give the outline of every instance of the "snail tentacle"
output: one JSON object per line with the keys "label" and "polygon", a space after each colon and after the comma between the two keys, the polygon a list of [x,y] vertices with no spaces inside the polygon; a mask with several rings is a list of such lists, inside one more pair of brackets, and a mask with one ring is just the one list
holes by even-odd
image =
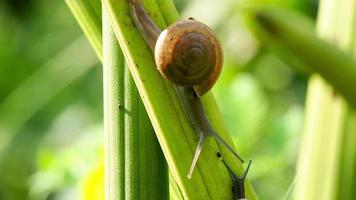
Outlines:
{"label": "snail tentacle", "polygon": [[237,176],[232,170],[222,157],[220,153],[217,154],[217,155],[223,163],[227,169],[230,176],[232,180],[233,184],[232,188],[233,192],[233,199],[236,200],[247,200],[245,196],[245,187],[244,185],[245,179],[250,168],[252,161],[250,160],[247,167],[241,176]]}
{"label": "snail tentacle", "polygon": [[194,171],[196,165],[204,144],[206,138],[207,138],[205,134],[202,132],[201,131],[198,144],[193,158],[189,172],[187,176],[188,179],[191,179],[193,171]]}
{"label": "snail tentacle", "polygon": [[212,128],[209,133],[208,131],[208,134],[215,138],[217,141],[228,149],[229,149],[230,152],[234,154],[234,156],[235,156],[239,159],[241,163],[244,163],[244,160],[233,150],[231,146],[226,143],[220,135],[216,133]]}
{"label": "snail tentacle", "polygon": [[210,124],[208,119],[204,108],[199,97],[196,96],[193,89],[189,87],[184,87],[176,86],[176,90],[179,97],[180,102],[184,109],[185,114],[191,123],[197,133],[199,133],[199,140],[188,175],[189,180],[190,179],[194,169],[197,161],[202,149],[203,144],[208,136],[212,136],[218,142],[224,146],[232,153],[243,163],[243,159],[233,150],[231,146],[227,144],[221,136],[214,131]]}

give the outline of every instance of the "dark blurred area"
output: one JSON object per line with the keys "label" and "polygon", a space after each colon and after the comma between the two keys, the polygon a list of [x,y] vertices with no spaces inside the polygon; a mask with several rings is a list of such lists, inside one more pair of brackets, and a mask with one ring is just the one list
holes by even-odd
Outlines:
{"label": "dark blurred area", "polygon": [[[5,0],[0,2],[0,175],[0,200],[35,199],[87,199],[88,193],[102,192],[103,167],[102,106],[102,74],[100,65],[64,1],[26,0]],[[176,5],[183,17],[193,16],[213,27],[224,45],[225,57],[224,71],[214,90],[217,100],[224,115],[226,123],[242,156],[255,160],[250,175],[260,199],[281,199],[293,181],[299,137],[302,126],[305,94],[308,75],[300,72],[259,44],[249,31],[241,13],[241,6],[245,3],[259,3],[272,4],[303,13],[312,20],[316,18],[317,0],[254,0],[248,1],[218,0],[193,0],[175,0]]]}
{"label": "dark blurred area", "polygon": [[3,0],[5,1],[5,5],[11,13],[11,15],[15,17],[24,18],[28,16],[28,15],[32,13],[32,6],[34,1],[30,0]]}

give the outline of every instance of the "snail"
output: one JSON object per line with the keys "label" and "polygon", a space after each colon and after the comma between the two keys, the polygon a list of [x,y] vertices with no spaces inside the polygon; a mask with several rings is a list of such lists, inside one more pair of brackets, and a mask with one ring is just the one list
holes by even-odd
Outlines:
{"label": "snail", "polygon": [[243,173],[240,177],[236,175],[235,174],[228,165],[223,159],[221,154],[218,151],[217,155],[221,160],[227,169],[231,178],[233,182],[232,190],[233,192],[233,200],[247,200],[245,197],[245,191],[244,182],[251,165],[252,161],[250,160],[247,167]]}
{"label": "snail", "polygon": [[210,28],[204,24],[191,18],[179,21],[171,25],[166,29],[161,31],[153,21],[149,17],[143,7],[140,0],[129,0],[130,9],[134,22],[138,28],[144,39],[154,54],[156,64],[159,71],[163,77],[173,82],[173,84],[185,114],[194,129],[199,135],[199,140],[188,175],[189,180],[190,179],[197,162],[205,140],[209,136],[213,137],[230,151],[242,162],[241,158],[215,131],[211,126],[201,102],[200,97],[210,90],[216,81],[221,71],[223,60],[223,56],[222,49],[219,42]]}

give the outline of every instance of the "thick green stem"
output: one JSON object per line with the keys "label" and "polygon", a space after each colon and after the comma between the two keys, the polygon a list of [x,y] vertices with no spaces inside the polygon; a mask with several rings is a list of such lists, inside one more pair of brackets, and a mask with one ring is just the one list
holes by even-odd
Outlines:
{"label": "thick green stem", "polygon": [[[168,173],[166,163],[150,122],[129,71],[125,64],[123,56],[108,19],[105,10],[103,10],[103,24],[100,22],[102,16],[94,13],[101,13],[100,0],[93,1],[67,0],[67,2],[92,45],[100,59],[103,54],[104,107],[105,151],[105,193],[106,199],[114,200],[121,199],[168,199]],[[103,35],[95,30],[101,29],[102,24],[103,26]]]}
{"label": "thick green stem", "polygon": [[[355,127],[351,125],[355,123],[355,118],[348,117],[347,106],[346,102],[318,75],[313,75],[309,82],[307,100],[305,129],[301,144],[297,172],[297,180],[294,199],[336,199],[351,200],[354,192],[351,188],[354,186],[355,168],[355,157],[356,153],[355,146],[356,142],[355,131]],[[320,1],[317,31],[320,36],[340,46],[346,51],[354,51],[352,44],[356,41],[354,30],[356,26],[354,19],[356,15],[356,1],[340,2],[335,0],[329,1]],[[355,90],[354,83],[347,86],[351,90]],[[337,70],[341,67],[334,64],[333,68]],[[343,16],[339,15],[337,11],[343,11]],[[356,65],[352,65],[352,69],[356,70]]]}
{"label": "thick green stem", "polygon": [[[112,25],[129,66],[129,67],[149,115],[175,181],[176,181],[185,199],[232,199],[232,182],[226,168],[216,155],[217,152],[222,152],[224,158],[230,165],[237,174],[242,174],[243,169],[241,163],[227,150],[223,147],[220,148],[213,139],[209,138],[204,146],[203,151],[199,159],[197,168],[191,180],[187,179],[187,175],[198,140],[198,136],[187,119],[179,102],[171,83],[163,79],[156,68],[151,51],[145,43],[139,32],[132,21],[127,0],[103,0],[103,5],[108,11]],[[143,2],[146,10],[160,28],[164,28],[167,24],[177,20],[178,16],[171,1],[169,0],[147,0]],[[232,141],[222,121],[222,118],[212,94],[208,93],[202,99],[210,121],[219,134],[232,146]],[[250,181],[246,181],[246,194],[249,200],[257,198],[249,182]],[[160,9],[165,10],[162,13]]]}
{"label": "thick green stem", "polygon": [[[255,28],[261,41],[270,46],[279,53],[283,52],[293,56],[299,61],[314,71],[320,74],[312,75],[309,82],[307,95],[305,125],[304,131],[301,141],[294,194],[294,198],[306,200],[318,199],[329,200],[336,199],[351,200],[354,193],[351,188],[355,188],[355,169],[356,149],[355,124],[354,118],[348,116],[348,108],[351,116],[355,113],[343,97],[354,106],[356,105],[356,91],[354,83],[356,79],[356,64],[352,54],[356,49],[355,43],[356,39],[355,31],[356,27],[355,21],[356,17],[356,1],[322,0],[320,5],[317,28],[318,36],[314,33],[312,28],[300,17],[275,8],[263,8],[252,9],[252,18],[255,23]],[[336,43],[334,44],[328,43],[320,38]],[[341,47],[342,51],[337,48]]]}
{"label": "thick green stem", "polygon": [[125,199],[140,199],[144,200],[157,199],[168,199],[168,173],[166,163],[161,161],[165,159],[164,158],[158,142],[153,130],[150,122],[138,93],[131,75],[127,67],[125,70],[125,78],[124,82],[125,94],[124,110],[125,116],[125,185]]}
{"label": "thick green stem", "polygon": [[105,199],[116,200],[121,199],[125,199],[125,120],[124,116],[125,88],[124,80],[126,71],[123,56],[119,46],[113,33],[105,11],[103,9],[103,80],[104,113],[105,161]]}

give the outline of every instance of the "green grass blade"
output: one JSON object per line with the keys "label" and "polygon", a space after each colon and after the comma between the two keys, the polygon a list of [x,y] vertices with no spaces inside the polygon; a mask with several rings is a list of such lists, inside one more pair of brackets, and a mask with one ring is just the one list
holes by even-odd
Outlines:
{"label": "green grass blade", "polygon": [[65,0],[68,6],[75,17],[90,43],[98,56],[99,60],[102,60],[102,35],[101,8],[101,4],[100,0],[89,1],[75,0]]}
{"label": "green grass blade", "polygon": [[[121,0],[104,0],[103,5],[108,11],[112,25],[129,66],[129,67],[154,127],[172,174],[180,189],[185,199],[232,199],[231,185],[231,180],[227,171],[221,162],[216,156],[216,152],[220,151],[235,170],[242,174],[242,167],[238,160],[223,147],[219,148],[214,140],[210,138],[205,145],[201,156],[198,162],[198,167],[194,173],[191,181],[186,178],[197,142],[197,135],[193,130],[186,118],[180,105],[176,94],[170,82],[164,80],[156,69],[152,54],[139,33],[130,17],[127,1]],[[215,128],[231,146],[232,142],[223,124],[222,119],[215,101],[211,93],[203,97],[204,106],[207,110],[210,120]],[[158,24],[162,28],[166,26],[166,21],[170,22],[177,19],[169,12],[161,13],[159,9],[165,9],[165,6],[170,4],[162,4],[172,1],[160,1],[158,5],[156,1],[151,0],[149,1],[144,1],[145,8],[151,16]],[[249,182],[247,180],[247,197],[252,200],[257,198]]]}

